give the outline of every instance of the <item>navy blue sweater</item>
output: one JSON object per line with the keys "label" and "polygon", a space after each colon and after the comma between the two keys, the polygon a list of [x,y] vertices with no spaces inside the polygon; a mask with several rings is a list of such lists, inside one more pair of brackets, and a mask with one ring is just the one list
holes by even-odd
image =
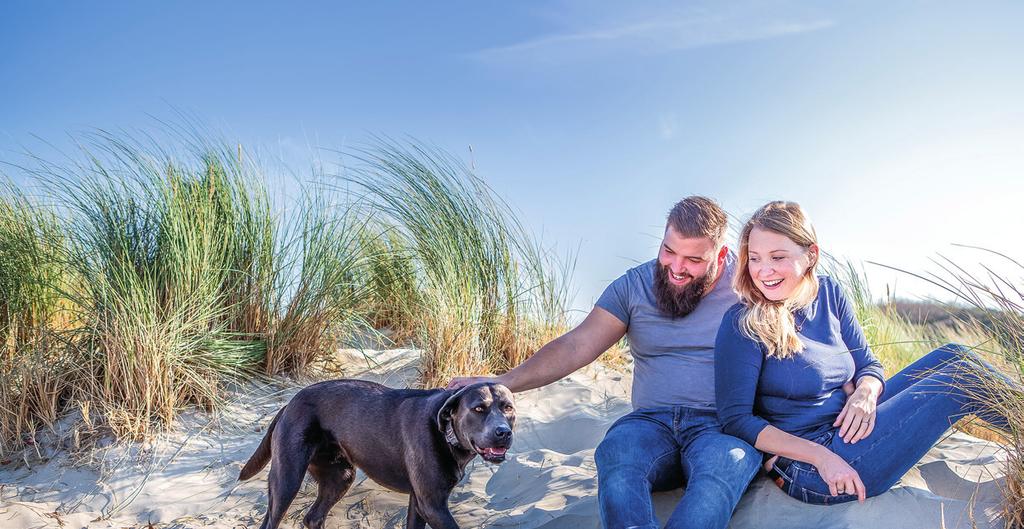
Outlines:
{"label": "navy blue sweater", "polygon": [[769,424],[796,436],[811,439],[828,430],[845,404],[846,396],[842,389],[844,383],[871,375],[885,383],[882,366],[871,352],[851,306],[838,283],[826,276],[819,276],[820,286],[817,297],[809,306],[794,313],[795,321],[804,349],[788,359],[766,358],[763,344],[747,337],[740,331],[739,320],[746,308],[738,303],[727,311],[717,335],[716,346],[715,379],[718,415],[726,433],[741,438],[753,446],[761,431]]}

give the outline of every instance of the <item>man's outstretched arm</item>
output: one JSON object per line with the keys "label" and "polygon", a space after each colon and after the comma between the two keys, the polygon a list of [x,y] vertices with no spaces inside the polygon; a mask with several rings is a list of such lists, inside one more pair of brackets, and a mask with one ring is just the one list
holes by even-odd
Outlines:
{"label": "man's outstretched arm", "polygon": [[496,382],[504,385],[514,392],[519,392],[547,385],[564,377],[593,361],[625,335],[627,327],[623,322],[603,308],[595,307],[581,323],[570,331],[548,343],[517,367],[497,377],[456,377],[447,385],[448,389],[453,389],[477,382]]}

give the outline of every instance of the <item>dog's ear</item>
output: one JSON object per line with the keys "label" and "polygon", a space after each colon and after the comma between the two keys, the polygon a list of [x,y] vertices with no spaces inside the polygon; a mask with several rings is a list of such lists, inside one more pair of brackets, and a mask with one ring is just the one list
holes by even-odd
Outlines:
{"label": "dog's ear", "polygon": [[459,389],[455,393],[448,397],[438,412],[436,419],[437,427],[442,433],[446,433],[447,428],[446,424],[450,419],[461,398],[465,392],[476,385],[474,384]]}

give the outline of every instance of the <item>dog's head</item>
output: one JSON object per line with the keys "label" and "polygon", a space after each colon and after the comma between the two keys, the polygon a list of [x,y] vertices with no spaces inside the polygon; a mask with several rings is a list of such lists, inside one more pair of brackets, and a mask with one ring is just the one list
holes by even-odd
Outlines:
{"label": "dog's head", "polygon": [[491,383],[478,383],[461,388],[449,397],[439,411],[437,417],[437,426],[452,444],[457,444],[467,450],[477,453],[485,460],[492,463],[501,463],[505,458],[506,452],[512,442],[512,430],[515,420],[515,408],[512,392],[503,385]]}

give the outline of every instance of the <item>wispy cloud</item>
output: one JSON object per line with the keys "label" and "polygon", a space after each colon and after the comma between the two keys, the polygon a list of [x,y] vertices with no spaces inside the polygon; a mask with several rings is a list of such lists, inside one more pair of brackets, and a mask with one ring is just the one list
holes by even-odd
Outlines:
{"label": "wispy cloud", "polygon": [[475,53],[474,57],[486,62],[537,60],[545,62],[561,62],[611,52],[634,53],[658,53],[775,38],[825,29],[835,24],[831,19],[820,17],[797,17],[786,19],[761,13],[733,10],[725,12],[696,12],[649,14],[644,18],[626,23],[586,28],[575,28],[540,36],[510,45],[485,49]]}

